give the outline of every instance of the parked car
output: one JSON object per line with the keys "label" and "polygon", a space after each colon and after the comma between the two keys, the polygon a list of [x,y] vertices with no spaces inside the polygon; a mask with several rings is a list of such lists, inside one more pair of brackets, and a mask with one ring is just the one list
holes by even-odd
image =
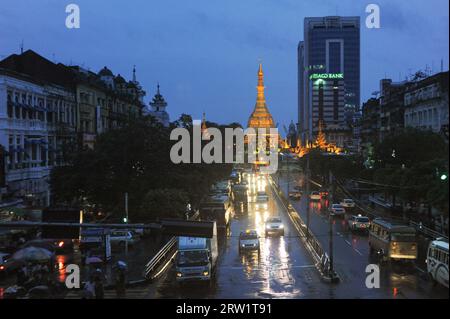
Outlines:
{"label": "parked car", "polygon": [[349,229],[352,231],[365,231],[363,232],[369,231],[370,225],[370,219],[367,217],[360,214],[356,215],[354,215],[349,218],[348,223]]}
{"label": "parked car", "polygon": [[329,210],[330,210],[330,215],[335,216],[344,216],[345,214],[345,209],[342,205],[338,204],[332,204]]}
{"label": "parked car", "polygon": [[275,234],[279,235],[284,236],[284,226],[280,217],[271,217],[266,220],[265,225],[265,235],[267,236],[271,234]]}
{"label": "parked car", "polygon": [[351,199],[343,199],[343,201],[341,201],[340,205],[344,207],[345,208],[354,208],[356,206],[355,202]]}
{"label": "parked car", "polygon": [[321,196],[319,192],[318,191],[314,191],[310,193],[310,199],[313,201],[319,201],[321,200]]}

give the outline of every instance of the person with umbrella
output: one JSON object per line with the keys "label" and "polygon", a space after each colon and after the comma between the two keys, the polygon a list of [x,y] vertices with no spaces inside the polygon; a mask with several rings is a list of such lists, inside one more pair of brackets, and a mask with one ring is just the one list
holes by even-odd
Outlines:
{"label": "person with umbrella", "polygon": [[104,294],[103,275],[102,270],[99,268],[97,268],[94,273],[94,279],[95,295],[96,299],[104,299]]}
{"label": "person with umbrella", "polygon": [[118,261],[115,268],[116,272],[116,292],[118,297],[123,297],[126,293],[126,275],[127,265],[126,263],[122,261]]}

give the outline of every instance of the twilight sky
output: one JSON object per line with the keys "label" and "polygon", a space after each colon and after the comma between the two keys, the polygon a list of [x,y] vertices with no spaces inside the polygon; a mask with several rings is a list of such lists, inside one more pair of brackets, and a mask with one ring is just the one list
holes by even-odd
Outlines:
{"label": "twilight sky", "polygon": [[[378,88],[379,80],[385,76],[398,80],[414,70],[434,67],[435,72],[440,69],[440,60],[444,59],[444,70],[449,69],[449,34],[448,0],[275,0],[41,0],[0,0],[0,59],[20,51],[20,43],[24,40],[24,50],[31,49],[53,61],[83,65],[96,72],[106,65],[115,73],[131,79],[132,66],[136,63],[138,80],[147,92],[146,103],[154,94],[158,80],[161,86],[161,92],[169,103],[168,110],[173,121],[182,113],[189,113],[199,120],[204,110],[209,120],[221,123],[238,122],[245,124],[255,104],[258,60],[262,60],[265,73],[266,97],[269,109],[280,126],[297,119],[297,45],[303,36],[303,17],[334,15],[361,16],[361,87],[362,103]],[[365,7],[371,3],[379,4],[381,11],[381,29],[365,29]],[[70,3],[78,3],[81,13],[81,29],[67,29],[65,7]]]}

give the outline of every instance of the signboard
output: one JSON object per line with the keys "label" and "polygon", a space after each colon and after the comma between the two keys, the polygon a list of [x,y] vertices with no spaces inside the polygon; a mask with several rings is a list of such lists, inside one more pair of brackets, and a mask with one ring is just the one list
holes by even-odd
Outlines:
{"label": "signboard", "polygon": [[[43,210],[42,215],[42,222],[53,223],[80,223],[80,211],[78,208],[62,207],[50,207]],[[78,239],[80,234],[80,226],[69,226],[62,227],[54,226],[42,226],[42,238],[49,239]]]}
{"label": "signboard", "polygon": [[318,74],[320,73],[315,73],[310,75],[310,80],[325,79],[323,80],[330,79],[344,79],[344,77],[343,73],[326,73]]}
{"label": "signboard", "polygon": [[179,249],[202,249],[206,247],[206,238],[192,237],[179,237],[178,242],[179,240]]}

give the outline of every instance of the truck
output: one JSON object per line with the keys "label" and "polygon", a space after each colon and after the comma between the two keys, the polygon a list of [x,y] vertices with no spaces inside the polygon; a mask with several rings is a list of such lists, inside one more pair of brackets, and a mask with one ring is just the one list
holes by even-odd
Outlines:
{"label": "truck", "polygon": [[216,222],[211,222],[211,237],[196,237],[178,236],[178,251],[176,261],[176,281],[181,283],[188,281],[205,281],[210,282],[215,273],[215,269],[218,257],[217,231]]}

